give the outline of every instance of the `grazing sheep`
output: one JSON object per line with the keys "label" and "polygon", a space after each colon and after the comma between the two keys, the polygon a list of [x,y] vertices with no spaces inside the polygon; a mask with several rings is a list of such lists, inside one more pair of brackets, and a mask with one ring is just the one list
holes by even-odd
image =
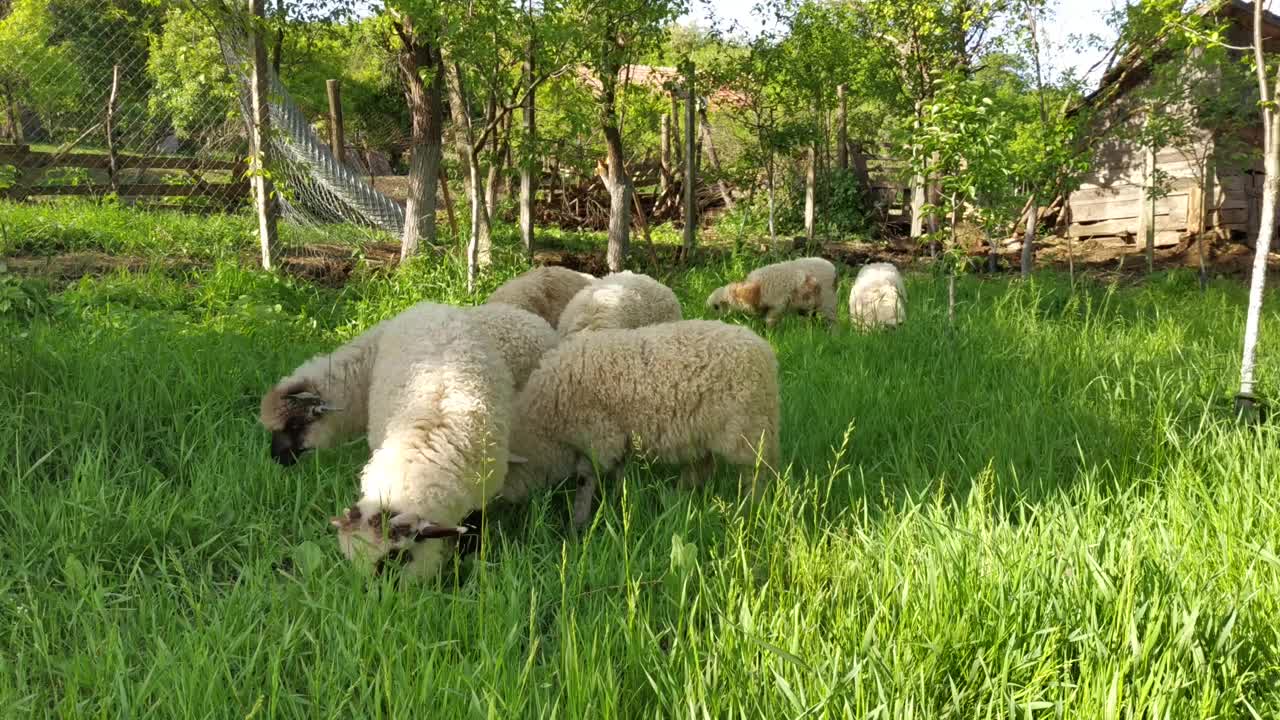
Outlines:
{"label": "grazing sheep", "polygon": [[[312,358],[279,382],[262,398],[259,421],[272,433],[271,455],[280,465],[291,465],[307,450],[332,446],[368,430],[369,420],[367,402],[372,366],[378,354],[382,336],[389,326],[401,328],[432,322],[444,306],[424,301],[409,308],[398,315],[374,326],[333,353]],[[518,390],[537,365],[543,354],[558,342],[557,332],[541,318],[522,309],[502,304],[450,309],[471,320],[506,362]],[[372,432],[368,439],[371,450],[381,443],[381,436]],[[440,341],[424,336],[423,342],[437,346]]]}
{"label": "grazing sheep", "polygon": [[563,309],[580,289],[595,281],[593,276],[557,266],[543,266],[528,271],[508,281],[494,291],[487,300],[486,304],[502,303],[522,308],[542,317],[551,327],[557,327]]}
{"label": "grazing sheep", "polygon": [[883,262],[869,264],[860,269],[852,288],[849,299],[850,322],[864,329],[879,326],[895,326],[905,321],[906,307],[906,292],[901,274],[892,263]]}
{"label": "grazing sheep", "polygon": [[664,284],[646,275],[625,271],[608,275],[579,290],[561,313],[558,331],[561,338],[566,338],[578,332],[608,329],[632,329],[665,322],[678,321],[682,318],[681,306],[674,292]]}
{"label": "grazing sheep", "polygon": [[443,305],[389,321],[379,340],[370,372],[368,403],[371,436],[381,438],[361,474],[361,498],[333,520],[342,554],[365,569],[373,569],[390,553],[407,550],[411,557],[407,572],[416,576],[429,576],[437,573],[450,544],[424,540],[457,535],[459,522],[493,498],[503,485],[509,460],[507,444],[513,394],[513,380],[506,363],[464,310]]}
{"label": "grazing sheep", "polygon": [[688,320],[628,330],[603,330],[575,335],[547,354],[516,400],[510,450],[526,460],[511,467],[502,495],[507,500],[519,501],[532,489],[576,473],[584,481],[575,504],[575,524],[582,525],[589,516],[595,480],[591,458],[604,473],[616,466],[634,441],[661,460],[684,464],[682,486],[697,485],[718,456],[741,469],[740,478],[749,478],[759,456],[767,466],[776,468],[778,457],[779,400],[776,357],[770,345],[749,329],[716,321]]}
{"label": "grazing sheep", "polygon": [[838,280],[835,266],[823,258],[809,257],[785,261],[758,268],[750,273],[745,280],[728,284],[713,291],[706,301],[707,308],[719,313],[735,309],[755,315],[764,315],[767,326],[773,326],[788,311],[810,315],[820,313],[830,328],[836,321],[836,288]]}

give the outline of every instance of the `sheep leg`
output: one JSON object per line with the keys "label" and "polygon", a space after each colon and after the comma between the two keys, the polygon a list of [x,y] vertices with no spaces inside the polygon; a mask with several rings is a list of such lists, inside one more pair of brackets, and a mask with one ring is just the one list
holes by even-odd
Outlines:
{"label": "sheep leg", "polygon": [[783,314],[784,310],[779,307],[768,307],[765,312],[765,323],[767,327],[771,328],[775,326]]}
{"label": "sheep leg", "polygon": [[573,525],[576,530],[581,530],[590,520],[594,512],[596,481],[594,474],[586,477],[580,477],[578,487],[575,494],[573,506]]}
{"label": "sheep leg", "polygon": [[714,472],[715,462],[713,456],[709,453],[682,467],[679,486],[682,490],[693,490],[701,486]]}

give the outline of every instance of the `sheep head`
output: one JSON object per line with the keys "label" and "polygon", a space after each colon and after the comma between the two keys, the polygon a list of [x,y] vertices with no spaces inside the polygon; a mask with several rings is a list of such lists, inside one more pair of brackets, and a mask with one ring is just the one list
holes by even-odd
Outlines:
{"label": "sheep head", "polygon": [[311,384],[304,380],[279,384],[264,396],[261,404],[260,421],[272,434],[270,453],[273,459],[280,464],[286,466],[294,464],[300,455],[314,445],[308,439],[308,431],[314,422],[336,409],[326,402]]}
{"label": "sheep head", "polygon": [[436,539],[455,538],[471,530],[466,526],[442,525],[422,518],[415,512],[398,512],[381,506],[370,500],[362,500],[331,519],[330,524],[337,529],[339,546],[344,556],[367,571],[377,571],[389,555],[409,550],[417,543]]}

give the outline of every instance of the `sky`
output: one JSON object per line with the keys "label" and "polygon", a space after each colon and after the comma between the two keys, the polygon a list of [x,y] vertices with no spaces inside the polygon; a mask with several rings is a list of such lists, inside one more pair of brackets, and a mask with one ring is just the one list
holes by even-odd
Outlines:
{"label": "sky", "polygon": [[[1073,67],[1082,75],[1103,57],[1105,51],[1086,46],[1081,48],[1071,48],[1073,36],[1084,38],[1093,33],[1104,38],[1109,43],[1115,36],[1107,27],[1102,15],[1112,9],[1113,2],[1123,3],[1125,0],[1050,0],[1051,19],[1042,25],[1042,50],[1045,54],[1046,68],[1057,75]],[[723,20],[733,21],[751,33],[758,32],[763,26],[752,10],[757,0],[693,0],[694,10],[683,18],[684,22],[692,21],[706,25],[710,13]],[[1095,84],[1100,72],[1096,71],[1087,78]]]}

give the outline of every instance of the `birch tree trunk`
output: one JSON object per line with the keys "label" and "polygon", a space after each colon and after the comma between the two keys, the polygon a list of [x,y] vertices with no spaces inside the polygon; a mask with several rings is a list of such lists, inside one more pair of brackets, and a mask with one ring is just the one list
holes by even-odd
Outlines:
{"label": "birch tree trunk", "polygon": [[777,239],[776,235],[775,218],[774,154],[771,148],[768,153],[767,162],[767,190],[768,212],[768,221],[771,247],[776,246]]}
{"label": "birch tree trunk", "polygon": [[845,84],[837,85],[837,96],[838,102],[836,122],[837,126],[836,153],[836,167],[843,172],[849,170],[849,151],[847,121],[847,102]]}
{"label": "birch tree trunk", "polygon": [[807,154],[805,185],[805,204],[804,227],[806,242],[808,246],[812,246],[815,239],[816,205],[816,180],[817,174],[816,169],[818,154],[817,141],[816,139],[808,145]]}
{"label": "birch tree trunk", "polygon": [[669,189],[669,181],[673,174],[671,139],[671,115],[664,113],[660,119],[660,147],[659,158],[661,169],[659,176],[659,197],[665,197]]}
{"label": "birch tree trunk", "polygon": [[[531,31],[524,67],[526,94],[523,110],[524,134],[523,151],[520,160],[520,229],[522,244],[527,258],[532,259],[534,247],[534,204],[537,191],[537,174],[535,170],[534,154],[531,150],[536,142],[536,89],[534,85],[535,57],[535,39]],[[529,6],[529,20],[532,25],[532,2]],[[542,163],[538,163],[536,170],[540,172]]]}
{"label": "birch tree trunk", "polygon": [[1256,70],[1262,100],[1264,131],[1264,164],[1265,174],[1259,231],[1255,247],[1255,257],[1252,272],[1241,363],[1241,388],[1236,400],[1238,411],[1253,410],[1256,403],[1254,392],[1255,355],[1258,343],[1267,267],[1267,258],[1275,232],[1277,217],[1277,201],[1280,194],[1280,116],[1272,107],[1273,100],[1280,91],[1280,72],[1275,79],[1275,91],[1268,81],[1263,45],[1263,2],[1254,2],[1254,47]]}
{"label": "birch tree trunk", "polygon": [[608,161],[605,183],[610,196],[610,210],[608,228],[607,266],[611,272],[621,272],[624,268],[629,248],[630,210],[629,194],[630,186],[625,173],[625,159],[621,130],[618,123],[616,99],[617,85],[617,72],[615,67],[612,72],[603,73],[599,78],[602,87],[599,103],[600,118],[607,149]]}
{"label": "birch tree trunk", "polygon": [[[491,261],[491,235],[488,209],[485,203],[485,194],[479,168],[479,161],[474,143],[474,133],[466,100],[465,90],[462,84],[461,68],[455,63],[450,62],[446,70],[446,76],[451,114],[456,130],[456,144],[463,166],[464,188],[473,211],[469,242],[476,245],[474,260],[477,268],[489,265]],[[473,273],[475,268],[469,268],[469,274]]]}

